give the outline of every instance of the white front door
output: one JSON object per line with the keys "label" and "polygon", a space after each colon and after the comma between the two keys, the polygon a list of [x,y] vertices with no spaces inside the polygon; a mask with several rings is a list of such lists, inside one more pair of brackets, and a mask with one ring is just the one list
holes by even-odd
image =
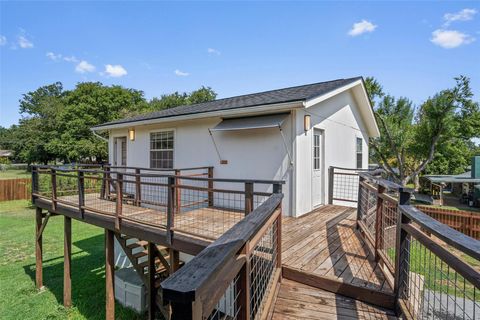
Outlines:
{"label": "white front door", "polygon": [[114,138],[114,166],[126,166],[127,162],[127,157],[126,159],[127,154],[126,150],[127,138],[125,137],[116,137],[118,138]]}
{"label": "white front door", "polygon": [[323,147],[323,134],[322,130],[317,129],[313,128],[312,153],[312,206],[316,207],[323,204]]}

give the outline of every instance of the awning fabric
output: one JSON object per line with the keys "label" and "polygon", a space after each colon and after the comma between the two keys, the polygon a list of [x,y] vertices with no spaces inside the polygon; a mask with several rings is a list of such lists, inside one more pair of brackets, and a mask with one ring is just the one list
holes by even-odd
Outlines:
{"label": "awning fabric", "polygon": [[287,112],[282,114],[275,114],[269,115],[248,117],[238,118],[223,119],[218,125],[209,131],[224,131],[245,130],[250,129],[273,128],[277,128],[281,126],[289,114]]}

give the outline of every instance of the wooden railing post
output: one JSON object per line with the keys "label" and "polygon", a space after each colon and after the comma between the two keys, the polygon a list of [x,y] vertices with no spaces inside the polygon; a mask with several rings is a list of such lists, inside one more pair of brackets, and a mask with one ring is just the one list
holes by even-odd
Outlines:
{"label": "wooden railing post", "polygon": [[115,224],[115,229],[118,231],[120,228],[120,218],[122,214],[123,198],[123,174],[121,173],[117,173],[116,186],[116,202],[115,217],[116,215]]}
{"label": "wooden railing post", "polygon": [[100,199],[106,199],[106,189],[107,183],[105,171],[105,166],[102,164],[100,168],[101,168],[103,172],[102,173],[102,179],[100,193]]}
{"label": "wooden railing post", "polygon": [[50,169],[51,175],[51,183],[52,191],[51,189],[52,207],[53,211],[56,211],[57,207],[57,187],[56,170],[53,168]]}
{"label": "wooden railing post", "polygon": [[36,198],[35,194],[39,192],[39,177],[38,168],[35,166],[33,166],[32,169],[32,174],[31,193],[31,198],[32,204]]}
{"label": "wooden railing post", "polygon": [[399,200],[397,208],[396,242],[395,249],[395,265],[394,288],[394,292],[397,310],[399,310],[398,302],[401,295],[401,291],[408,288],[402,288],[402,284],[404,283],[408,285],[409,270],[403,270],[409,267],[409,263],[404,260],[409,260],[408,241],[409,243],[408,234],[402,227],[403,224],[407,224],[411,222],[409,218],[403,214],[398,206],[409,204],[410,198],[410,193],[399,189]]}
{"label": "wooden railing post", "polygon": [[[174,197],[175,209],[175,213],[180,213],[181,205],[181,189],[178,187],[176,187],[175,190]],[[181,185],[180,184],[180,177],[179,179],[180,174],[180,170],[176,169],[175,172],[175,185],[177,186]]]}
{"label": "wooden railing post", "polygon": [[42,221],[43,215],[41,207],[36,207],[36,220],[35,227],[36,233],[35,237],[36,241],[35,251],[36,261],[36,266],[35,270],[36,276],[36,285],[37,289],[41,289],[43,286],[43,239],[41,230],[42,226]]}
{"label": "wooden railing post", "polygon": [[168,177],[167,196],[167,241],[170,245],[171,244],[173,239],[173,235],[174,231],[173,231],[175,223],[174,222],[174,203],[175,181],[175,177],[170,176]]}
{"label": "wooden railing post", "polygon": [[111,181],[110,166],[106,166],[104,170],[105,191],[105,199],[110,199],[110,187]]}
{"label": "wooden railing post", "polygon": [[141,204],[141,178],[140,174],[141,172],[139,168],[135,169],[135,204],[136,206],[140,206]]}
{"label": "wooden railing post", "polygon": [[362,183],[365,179],[360,175],[359,176],[359,181],[358,192],[357,209],[356,228],[359,229],[360,227],[358,223],[361,219],[361,218],[362,206],[361,208],[362,203],[361,198],[362,200]]}
{"label": "wooden railing post", "polygon": [[328,184],[328,202],[329,204],[333,204],[334,178],[334,172],[335,168],[331,166],[330,165],[328,172],[329,172],[328,177],[329,175]]}
{"label": "wooden railing post", "polygon": [[209,207],[213,207],[214,205],[214,194],[213,190],[214,186],[213,175],[213,167],[209,167],[208,170],[208,178],[211,180],[208,180],[208,205]]}
{"label": "wooden railing post", "polygon": [[242,268],[239,273],[238,285],[236,287],[237,292],[235,294],[238,298],[239,309],[238,320],[250,320],[250,262],[247,254],[246,262]]}
{"label": "wooden railing post", "polygon": [[273,186],[273,193],[282,193],[282,184],[280,183],[274,183]]}
{"label": "wooden railing post", "polygon": [[384,193],[385,189],[383,186],[377,185],[377,192],[376,199],[377,197],[375,224],[375,245],[374,243],[375,260],[378,262],[380,258],[379,252],[382,248],[382,239],[384,238],[383,217],[383,199],[380,195]]}
{"label": "wooden railing post", "polygon": [[78,173],[78,203],[79,209],[82,219],[84,218],[84,214],[85,208],[84,210],[85,202],[85,195],[84,176],[84,172],[79,170]]}
{"label": "wooden railing post", "polygon": [[254,186],[253,182],[245,182],[245,215],[247,215],[251,212],[253,211],[254,205]]}

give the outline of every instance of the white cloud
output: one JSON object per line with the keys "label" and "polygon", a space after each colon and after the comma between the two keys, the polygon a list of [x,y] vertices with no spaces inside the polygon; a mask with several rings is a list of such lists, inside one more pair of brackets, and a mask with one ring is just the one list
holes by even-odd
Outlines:
{"label": "white cloud", "polygon": [[18,36],[17,42],[20,47],[24,49],[31,48],[35,47],[34,46],[34,45],[25,35],[22,35]]}
{"label": "white cloud", "polygon": [[454,48],[471,43],[476,39],[467,34],[454,30],[436,29],[432,34],[431,42],[441,47],[448,49]]}
{"label": "white cloud", "polygon": [[91,64],[84,60],[82,60],[76,65],[75,70],[77,72],[83,74],[89,72],[94,72],[96,68],[95,67],[95,66]]}
{"label": "white cloud", "polygon": [[52,52],[47,52],[46,55],[48,58],[54,61],[60,60],[62,57],[62,55],[60,54],[56,54]]}
{"label": "white cloud", "polygon": [[221,53],[221,52],[213,48],[208,48],[207,51],[209,54],[214,55],[220,55]]}
{"label": "white cloud", "polygon": [[451,23],[457,21],[467,21],[472,20],[475,15],[478,11],[475,9],[471,9],[467,8],[455,13],[446,13],[444,16],[445,23],[444,26],[448,26]]}
{"label": "white cloud", "polygon": [[1,35],[0,36],[0,46],[2,46],[6,44],[7,42],[7,38],[5,36]]}
{"label": "white cloud", "polygon": [[127,75],[127,71],[123,66],[119,65],[115,65],[107,64],[106,66],[105,64],[105,69],[104,74],[110,77],[121,77]]}
{"label": "white cloud", "polygon": [[177,69],[174,71],[175,75],[180,76],[189,76],[190,74],[191,73],[181,71]]}
{"label": "white cloud", "polygon": [[369,21],[365,20],[361,21],[353,24],[352,29],[347,33],[351,36],[357,36],[363,34],[363,33],[372,32],[378,27],[374,24]]}
{"label": "white cloud", "polygon": [[63,57],[63,60],[67,62],[71,62],[75,63],[79,61],[75,56],[67,56]]}

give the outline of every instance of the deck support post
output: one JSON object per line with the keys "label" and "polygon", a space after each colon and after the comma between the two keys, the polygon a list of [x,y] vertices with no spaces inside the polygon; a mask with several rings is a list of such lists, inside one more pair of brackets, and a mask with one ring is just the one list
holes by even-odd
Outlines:
{"label": "deck support post", "polygon": [[115,320],[115,308],[114,285],[114,232],[105,228],[105,256],[106,260],[105,265],[106,294],[106,320]]}
{"label": "deck support post", "polygon": [[170,262],[169,260],[170,267],[170,271],[169,269],[170,275],[171,275],[179,269],[180,260],[179,259],[179,251],[172,249],[174,248],[169,248],[169,256]]}
{"label": "deck support post", "polygon": [[43,253],[42,236],[41,232],[42,222],[42,209],[36,206],[36,251],[35,249],[36,257],[36,285],[37,289],[41,289],[43,286],[43,266],[42,259]]}
{"label": "deck support post", "polygon": [[[357,204],[356,223],[356,229],[359,230],[360,230],[359,222],[361,219],[361,213],[362,207],[361,209],[362,201],[362,182],[365,180],[363,176],[362,178],[362,175],[359,175],[358,193],[357,200]],[[333,203],[333,195],[332,197],[332,205]],[[332,186],[333,184],[333,179],[332,181]]]}
{"label": "deck support post", "polygon": [[149,298],[148,305],[148,319],[152,320],[155,319],[156,303],[156,297],[155,278],[156,270],[155,266],[156,248],[154,243],[149,242],[148,245],[148,300]]}
{"label": "deck support post", "polygon": [[65,308],[71,307],[72,303],[71,298],[71,224],[72,222],[70,217],[64,216],[64,282],[63,299]]}

